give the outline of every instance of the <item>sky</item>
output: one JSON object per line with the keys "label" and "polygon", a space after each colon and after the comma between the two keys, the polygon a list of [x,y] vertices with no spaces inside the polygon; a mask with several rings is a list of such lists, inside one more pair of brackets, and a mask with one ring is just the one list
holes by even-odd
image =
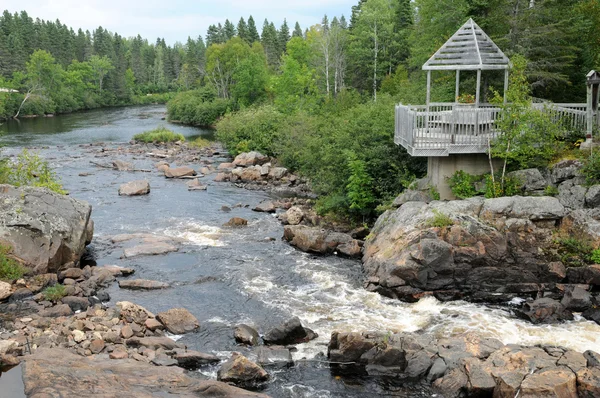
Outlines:
{"label": "sky", "polygon": [[285,17],[292,31],[297,20],[303,29],[321,21],[323,15],[327,14],[330,20],[335,16],[345,15],[348,19],[352,8],[359,0],[211,0],[90,0],[0,0],[0,11],[7,10],[12,13],[24,10],[32,17],[53,21],[57,19],[76,30],[80,28],[91,31],[99,26],[126,37],[134,36],[138,34],[152,42],[158,37],[164,38],[168,44],[186,41],[188,36],[205,38],[207,27],[212,24],[223,23],[227,18],[236,25],[242,15],[246,21],[249,15],[253,16],[260,34],[265,17],[279,28]]}

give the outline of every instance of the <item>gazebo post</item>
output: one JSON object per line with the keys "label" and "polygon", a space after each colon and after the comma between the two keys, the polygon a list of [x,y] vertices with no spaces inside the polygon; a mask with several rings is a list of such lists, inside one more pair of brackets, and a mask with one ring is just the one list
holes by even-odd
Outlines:
{"label": "gazebo post", "polygon": [[430,110],[431,85],[431,72],[429,69],[427,72],[427,83],[426,104],[426,133],[429,133]]}
{"label": "gazebo post", "polygon": [[509,69],[505,69],[504,84],[504,88],[503,103],[506,104],[507,102],[507,93],[509,81]]}
{"label": "gazebo post", "polygon": [[460,74],[460,70],[457,69],[456,72],[456,77],[455,96],[455,101],[457,104],[458,100],[459,94]]}
{"label": "gazebo post", "polygon": [[478,69],[477,72],[477,78],[476,97],[476,108],[479,108],[480,102],[480,95],[481,77],[481,69]]}

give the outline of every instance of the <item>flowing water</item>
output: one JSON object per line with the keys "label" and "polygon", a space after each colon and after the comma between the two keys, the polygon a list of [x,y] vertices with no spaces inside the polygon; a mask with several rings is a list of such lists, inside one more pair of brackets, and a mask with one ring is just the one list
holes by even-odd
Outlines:
{"label": "flowing water", "polygon": [[[538,326],[516,319],[505,309],[460,302],[442,303],[430,297],[413,304],[402,303],[365,291],[361,286],[362,275],[360,262],[336,257],[317,257],[297,251],[282,241],[283,228],[274,216],[250,211],[252,207],[270,196],[265,193],[240,189],[228,183],[213,183],[211,176],[204,178],[209,185],[208,191],[189,192],[184,182],[164,179],[158,172],[140,174],[99,168],[91,164],[91,143],[103,142],[112,145],[129,141],[134,134],[164,124],[188,137],[201,135],[212,139],[211,131],[169,124],[163,121],[164,107],[148,106],[104,110],[8,123],[0,127],[0,144],[7,145],[4,155],[17,153],[22,146],[33,147],[50,162],[72,196],[92,203],[96,231],[92,248],[99,265],[112,264],[135,268],[135,277],[169,282],[173,286],[166,290],[146,292],[120,290],[116,284],[108,290],[112,303],[123,300],[133,301],[156,313],[173,307],[186,307],[200,320],[201,328],[199,332],[182,336],[180,341],[192,349],[208,352],[227,358],[232,351],[248,352],[235,344],[231,328],[240,322],[253,325],[263,332],[295,315],[319,334],[319,339],[300,345],[294,355],[296,367],[275,372],[264,392],[275,397],[372,397],[380,396],[426,397],[435,395],[423,386],[404,386],[374,378],[349,379],[332,374],[326,361],[327,342],[332,331],[356,331],[369,330],[432,333],[439,337],[475,331],[507,343],[528,344],[555,344],[581,351],[589,349],[600,351],[600,326],[579,317],[574,322],[558,325]],[[161,256],[122,259],[122,248],[108,244],[108,237],[118,234],[140,232],[184,238],[185,244],[179,252]],[[141,178],[149,179],[152,191],[145,197],[118,197],[117,192],[119,184]],[[249,220],[247,228],[228,229],[220,227],[234,215]],[[153,161],[147,158],[122,157],[139,168],[152,168]],[[216,367],[201,370],[205,377],[216,377]],[[220,210],[223,204],[234,209],[227,213]],[[92,173],[84,178],[78,175],[83,172]],[[234,207],[240,203],[249,207]]]}

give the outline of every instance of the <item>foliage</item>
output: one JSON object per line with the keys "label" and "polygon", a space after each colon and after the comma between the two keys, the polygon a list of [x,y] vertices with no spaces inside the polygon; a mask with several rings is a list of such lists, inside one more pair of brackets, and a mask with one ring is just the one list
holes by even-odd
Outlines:
{"label": "foliage", "polygon": [[66,289],[64,285],[60,284],[55,284],[55,285],[48,287],[42,291],[42,293],[44,297],[47,301],[56,302],[58,301],[67,295]]}
{"label": "foliage", "polygon": [[556,196],[560,193],[559,192],[558,188],[552,185],[548,185],[544,190],[544,195],[547,196]]}
{"label": "foliage", "polygon": [[454,225],[454,221],[452,218],[436,209],[432,209],[433,216],[427,220],[426,225],[428,227],[443,228]]}
{"label": "foliage", "polygon": [[581,169],[581,174],[585,177],[586,183],[589,186],[600,183],[600,153],[597,151],[593,151],[588,157],[584,159],[583,163],[583,167]]}
{"label": "foliage", "polygon": [[600,264],[600,249],[595,249],[591,251],[590,259],[593,264]]}
{"label": "foliage", "polygon": [[166,93],[160,93],[137,95],[133,97],[132,102],[137,105],[163,104],[167,104],[170,101],[176,96],[176,92],[168,92]]}
{"label": "foliage", "polygon": [[209,147],[211,145],[211,141],[208,140],[202,137],[199,137],[194,140],[188,143],[189,146],[202,149],[203,148]]}
{"label": "foliage", "polygon": [[2,245],[0,245],[0,280],[8,282],[12,282],[19,279],[23,277],[27,270],[17,261],[9,257],[10,248]]}
{"label": "foliage", "polygon": [[352,152],[347,152],[348,166],[350,174],[348,178],[348,182],[346,186],[348,201],[350,205],[349,208],[351,211],[355,211],[362,215],[366,215],[370,211],[375,200],[372,187],[373,181],[369,174],[367,173],[365,161],[358,159],[356,155]]}
{"label": "foliage", "polygon": [[487,174],[489,175],[485,175],[485,191],[484,196],[487,198],[493,198],[509,196],[513,196],[517,195],[521,193],[520,188],[522,184],[520,180],[514,177],[504,176],[503,178],[501,174],[496,175],[493,179],[491,174]]}
{"label": "foliage", "polygon": [[181,134],[168,130],[165,126],[160,126],[155,129],[138,134],[133,137],[133,140],[142,142],[147,143],[166,143],[180,141],[185,141],[185,137]]}
{"label": "foliage", "polygon": [[563,262],[568,267],[578,267],[587,265],[594,262],[593,253],[600,254],[600,252],[594,250],[592,244],[585,238],[574,236],[556,236],[553,241],[554,250],[557,256],[557,259]]}
{"label": "foliage", "polygon": [[232,101],[214,97],[214,91],[205,89],[204,90],[190,91],[177,94],[172,100],[168,102],[167,108],[168,114],[170,120],[196,126],[211,127],[232,107]]}
{"label": "foliage", "polygon": [[0,161],[0,183],[10,184],[16,186],[30,186],[47,188],[60,194],[66,193],[56,175],[51,169],[47,161],[43,160],[38,154],[29,152],[26,148],[12,162],[5,160]]}
{"label": "foliage", "polygon": [[458,170],[449,178],[448,182],[452,192],[458,199],[464,199],[469,198],[475,196],[479,194],[478,190],[474,187],[476,182],[481,181],[482,177],[472,175],[463,171],[464,170]]}

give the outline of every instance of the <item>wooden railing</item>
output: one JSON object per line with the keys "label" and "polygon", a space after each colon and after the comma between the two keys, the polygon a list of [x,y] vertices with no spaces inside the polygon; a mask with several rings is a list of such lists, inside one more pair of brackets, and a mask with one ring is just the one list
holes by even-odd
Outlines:
{"label": "wooden railing", "polygon": [[[483,104],[476,108],[472,105],[441,103],[432,103],[428,106],[424,105],[410,106],[400,104],[395,107],[395,143],[402,146],[413,156],[447,156],[451,154],[480,153],[486,153],[490,142],[500,134],[496,124],[501,109],[488,104]],[[560,123],[569,131],[584,131],[586,124],[586,104],[557,104],[546,102],[534,102],[532,106],[550,115],[553,121]]]}

